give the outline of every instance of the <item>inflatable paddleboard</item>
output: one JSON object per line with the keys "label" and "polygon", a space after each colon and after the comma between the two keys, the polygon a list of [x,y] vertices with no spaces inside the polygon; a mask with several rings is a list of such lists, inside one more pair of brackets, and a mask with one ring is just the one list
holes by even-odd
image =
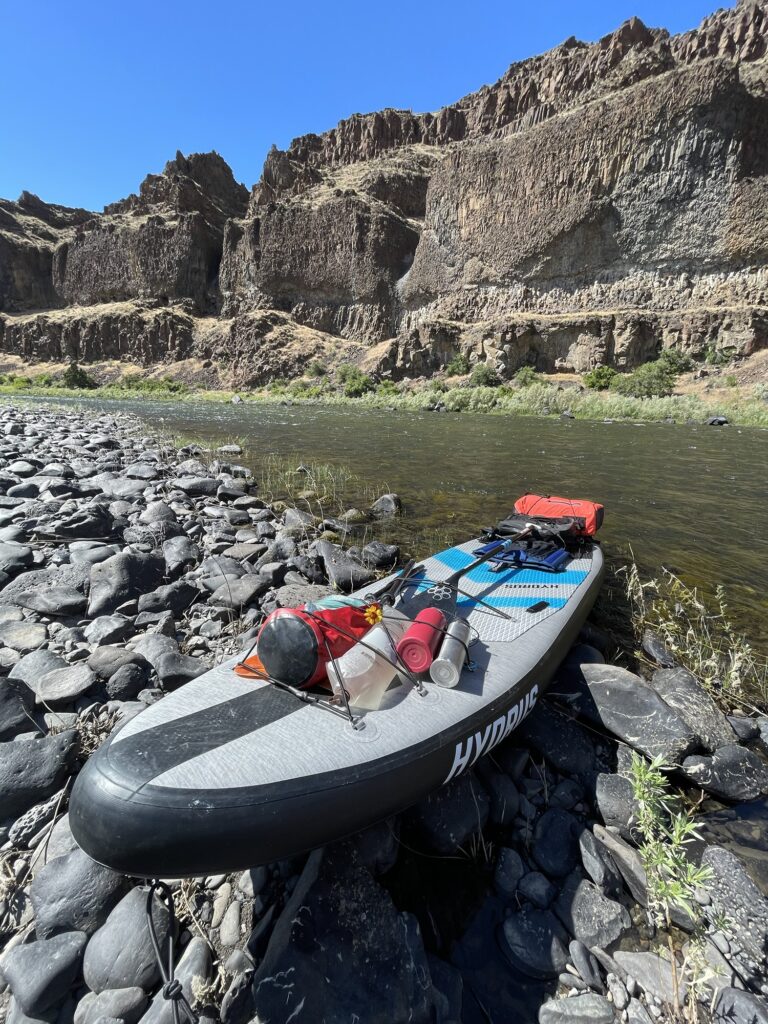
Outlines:
{"label": "inflatable paddleboard", "polygon": [[[456,587],[446,581],[473,563],[480,540],[474,540],[426,558],[399,596],[394,609],[413,619],[423,607],[437,607],[468,622],[472,638],[469,659],[454,686],[439,686],[427,675],[418,680],[398,677],[375,710],[354,710],[355,725],[342,714],[331,714],[268,682],[236,675],[234,658],[163,698],[118,729],[88,762],[75,781],[70,803],[70,824],[77,842],[93,859],[116,870],[138,877],[176,877],[236,870],[286,858],[352,834],[410,806],[436,788],[458,777],[513,732],[533,709],[575,639],[597,595],[604,570],[599,546],[585,546],[559,571],[483,565],[463,576]],[[394,576],[364,590],[366,595],[386,589]]]}

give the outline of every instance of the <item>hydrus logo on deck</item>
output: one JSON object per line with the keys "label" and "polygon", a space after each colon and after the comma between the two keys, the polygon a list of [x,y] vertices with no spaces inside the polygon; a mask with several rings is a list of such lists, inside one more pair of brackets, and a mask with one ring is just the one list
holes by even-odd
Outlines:
{"label": "hydrus logo on deck", "polygon": [[444,781],[446,783],[460,774],[476,762],[484,754],[488,752],[504,739],[524,720],[534,707],[539,694],[539,687],[534,685],[526,696],[510,708],[508,712],[487,725],[482,732],[476,732],[456,744],[453,766]]}

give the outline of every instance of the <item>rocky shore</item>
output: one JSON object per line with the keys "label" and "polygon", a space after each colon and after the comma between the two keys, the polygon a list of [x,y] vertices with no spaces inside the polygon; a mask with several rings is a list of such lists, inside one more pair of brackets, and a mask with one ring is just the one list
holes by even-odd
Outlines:
{"label": "rocky shore", "polygon": [[[702,1017],[740,1024],[768,1023],[768,904],[763,833],[749,822],[766,812],[768,719],[723,713],[696,679],[653,643],[647,645],[659,666],[645,679],[605,662],[606,638],[591,626],[560,668],[549,695],[510,739],[466,774],[402,815],[335,847],[232,875],[169,880],[175,914],[156,898],[152,917],[161,942],[173,941],[176,980],[197,1015],[226,1024],[409,1021],[440,1024],[539,1020],[541,1024],[646,1024],[674,1018],[677,999]],[[321,521],[284,503],[265,500],[232,444],[214,452],[174,447],[128,416],[10,407],[0,409],[0,943],[0,1015],[11,1024],[172,1024],[172,995],[153,952],[145,915],[145,880],[125,878],[96,864],[76,847],[68,826],[67,799],[74,774],[114,727],[252,642],[263,613],[338,589],[355,589],[398,562],[398,548],[374,540],[359,548],[355,523],[399,511],[398,497],[384,494],[365,514],[357,510]],[[693,801],[705,796],[695,858],[705,869],[692,901],[673,904],[671,941],[650,914],[659,885],[648,866],[632,769],[632,751],[677,767],[674,779]]]}

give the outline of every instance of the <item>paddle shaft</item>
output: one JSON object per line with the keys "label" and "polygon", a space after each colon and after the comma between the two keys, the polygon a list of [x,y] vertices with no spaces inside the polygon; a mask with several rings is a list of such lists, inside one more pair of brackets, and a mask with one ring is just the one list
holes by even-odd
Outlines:
{"label": "paddle shaft", "polygon": [[508,551],[512,544],[529,536],[532,531],[531,527],[526,527],[526,529],[512,536],[501,541],[479,558],[467,566],[456,571],[443,582],[449,585],[455,586],[459,579],[501,553]]}

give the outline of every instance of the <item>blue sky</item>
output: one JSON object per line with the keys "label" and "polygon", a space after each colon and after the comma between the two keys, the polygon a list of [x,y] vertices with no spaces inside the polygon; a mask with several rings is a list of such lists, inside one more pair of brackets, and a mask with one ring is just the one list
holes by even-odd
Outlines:
{"label": "blue sky", "polygon": [[409,0],[341,2],[322,0],[265,3],[257,0],[0,0],[3,52],[0,75],[3,116],[0,125],[0,197],[15,198],[26,188],[48,201],[95,209],[135,191],[145,174],[158,171],[177,152],[217,150],[230,163],[237,178],[249,186],[256,181],[271,143],[284,148],[295,135],[327,129],[348,115],[393,106],[421,111],[436,109],[501,76],[510,63],[549,49],[571,35],[594,41],[635,13],[647,24],[676,32],[691,28],[716,6],[715,0],[678,0],[674,5],[658,0],[547,0],[537,3],[514,0]]}

